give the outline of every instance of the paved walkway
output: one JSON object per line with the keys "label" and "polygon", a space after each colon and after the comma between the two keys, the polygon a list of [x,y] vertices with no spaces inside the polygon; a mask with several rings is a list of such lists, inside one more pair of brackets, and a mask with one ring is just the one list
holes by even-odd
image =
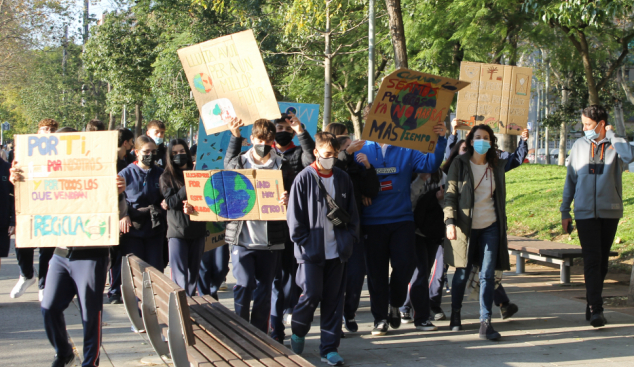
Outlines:
{"label": "paved walkway", "polygon": [[[583,278],[578,268],[573,268],[572,280],[575,285],[563,287],[558,285],[559,269],[529,264],[526,274],[519,276],[509,273],[503,281],[512,301],[520,306],[520,312],[510,320],[502,321],[498,316],[499,309],[494,309],[494,324],[504,337],[499,343],[478,340],[478,304],[472,300],[464,303],[463,313],[465,332],[448,332],[448,321],[436,322],[440,329],[436,332],[418,332],[410,323],[382,337],[369,336],[372,324],[367,291],[364,291],[357,318],[360,324],[360,332],[348,335],[341,343],[340,352],[348,365],[369,366],[571,366],[579,365],[598,366],[634,366],[634,308],[611,308],[606,311],[609,326],[595,330],[586,323],[584,316],[585,308]],[[46,338],[37,296],[37,287],[33,285],[24,296],[16,300],[10,299],[8,295],[17,278],[18,267],[12,250],[10,257],[3,259],[0,271],[0,366],[50,366],[54,352]],[[138,334],[132,333],[122,305],[105,304],[104,309],[104,326],[101,366],[118,367],[160,365],[148,343]],[[73,304],[66,312],[70,337],[81,353],[82,343],[82,328],[78,308]],[[318,355],[318,330],[319,316],[316,315],[312,330],[308,337],[304,356],[315,365],[321,365]],[[614,275],[607,281],[605,296],[622,296],[627,294],[627,275]],[[232,292],[221,292],[221,300],[227,307],[232,308]],[[444,299],[448,311],[450,298],[448,294]],[[228,281],[230,288],[234,279],[230,277]]]}

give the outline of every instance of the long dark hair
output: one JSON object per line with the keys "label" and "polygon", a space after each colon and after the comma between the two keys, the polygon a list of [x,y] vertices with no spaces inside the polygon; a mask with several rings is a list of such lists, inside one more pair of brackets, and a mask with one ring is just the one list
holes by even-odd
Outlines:
{"label": "long dark hair", "polygon": [[478,130],[484,130],[489,134],[491,147],[485,154],[486,161],[491,168],[496,167],[498,162],[498,153],[497,140],[491,127],[485,124],[475,125],[468,134],[465,141],[467,146],[467,151],[470,156],[473,156],[474,152],[474,149],[472,145],[472,141],[474,140],[475,132]]}
{"label": "long dark hair", "polygon": [[460,149],[462,145],[465,141],[464,139],[460,139],[454,146],[451,150],[449,156],[442,166],[441,169],[445,174],[448,174],[449,169],[455,157],[459,155]]}
{"label": "long dark hair", "polygon": [[165,177],[165,184],[175,189],[180,189],[184,184],[184,178],[183,169],[182,169],[174,164],[172,158],[172,150],[175,145],[183,145],[184,148],[187,155],[187,165],[186,170],[192,170],[194,166],[190,150],[185,140],[181,139],[172,139],[169,143],[168,148],[166,151],[165,158],[166,166],[163,174]]}

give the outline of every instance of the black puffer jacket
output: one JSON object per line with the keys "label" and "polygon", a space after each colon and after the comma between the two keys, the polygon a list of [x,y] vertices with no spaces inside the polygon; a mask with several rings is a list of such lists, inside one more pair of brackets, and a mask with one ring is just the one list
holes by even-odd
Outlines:
{"label": "black puffer jacket", "polygon": [[167,238],[194,239],[201,238],[206,236],[206,222],[191,221],[189,216],[183,212],[183,201],[187,199],[186,191],[184,185],[178,189],[179,185],[173,178],[165,173],[160,176],[160,185],[161,191],[169,208],[167,212]]}
{"label": "black puffer jacket", "polygon": [[[282,245],[290,240],[288,226],[286,221],[267,221],[268,247]],[[232,135],[225,158],[225,169],[245,169],[241,157],[249,152],[241,152],[242,143],[245,138],[237,138]],[[244,221],[232,221],[227,223],[225,235],[225,242],[230,245],[240,245],[239,240]],[[286,159],[281,157],[282,163],[279,168],[282,172],[284,188],[289,193],[296,174]]]}
{"label": "black puffer jacket", "polygon": [[371,165],[369,169],[365,169],[361,167],[355,162],[354,155],[350,155],[345,150],[340,152],[336,164],[337,167],[347,172],[353,184],[355,198],[359,216],[363,210],[362,197],[363,195],[372,199],[376,198],[380,190],[380,183],[375,168]]}

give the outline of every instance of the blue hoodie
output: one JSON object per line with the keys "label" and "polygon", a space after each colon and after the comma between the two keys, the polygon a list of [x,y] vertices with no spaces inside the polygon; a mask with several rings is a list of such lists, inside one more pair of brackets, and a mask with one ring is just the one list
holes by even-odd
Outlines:
{"label": "blue hoodie", "polygon": [[433,154],[424,154],[418,151],[391,145],[387,147],[386,156],[383,157],[381,145],[367,140],[362,149],[355,154],[355,160],[357,155],[361,153],[366,155],[370,164],[375,167],[381,188],[377,197],[372,200],[372,204],[364,209],[361,216],[361,224],[366,225],[386,224],[407,221],[414,221],[410,196],[410,186],[412,179],[412,173],[432,173],[438,170],[442,162],[447,141],[445,137],[440,137]]}

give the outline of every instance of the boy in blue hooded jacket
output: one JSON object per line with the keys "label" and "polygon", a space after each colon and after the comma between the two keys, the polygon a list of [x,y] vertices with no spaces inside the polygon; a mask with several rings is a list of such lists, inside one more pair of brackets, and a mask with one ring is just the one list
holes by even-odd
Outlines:
{"label": "boy in blue hooded jacket", "polygon": [[[305,337],[309,331],[317,305],[321,303],[321,337],[320,354],[323,362],[333,365],[340,365],[344,363],[337,350],[340,341],[344,294],[346,285],[346,263],[352,253],[354,245],[358,240],[359,220],[352,181],[346,172],[333,166],[338,156],[339,143],[334,135],[322,131],[315,135],[316,148],[314,151],[317,161],[299,173],[292,185],[288,204],[287,217],[291,238],[295,244],[295,256],[299,264],[296,280],[303,292],[293,312],[291,346],[296,353],[301,354],[304,348]],[[334,200],[337,206],[349,215],[348,223],[336,225],[325,215],[330,212],[327,195]]]}
{"label": "boy in blue hooded jacket", "polygon": [[[433,154],[424,154],[415,150],[369,141],[354,155],[365,154],[371,165],[375,167],[380,183],[380,192],[363,211],[361,219],[365,245],[368,283],[372,313],[374,318],[374,328],[371,335],[386,335],[389,326],[395,329],[399,328],[401,322],[399,308],[405,301],[408,290],[408,284],[414,272],[416,256],[415,251],[415,228],[410,197],[410,186],[412,173],[432,173],[437,171],[442,162],[447,141],[445,137],[446,128],[443,122],[439,122],[432,131],[439,137]],[[393,273],[389,274],[390,260]]]}

